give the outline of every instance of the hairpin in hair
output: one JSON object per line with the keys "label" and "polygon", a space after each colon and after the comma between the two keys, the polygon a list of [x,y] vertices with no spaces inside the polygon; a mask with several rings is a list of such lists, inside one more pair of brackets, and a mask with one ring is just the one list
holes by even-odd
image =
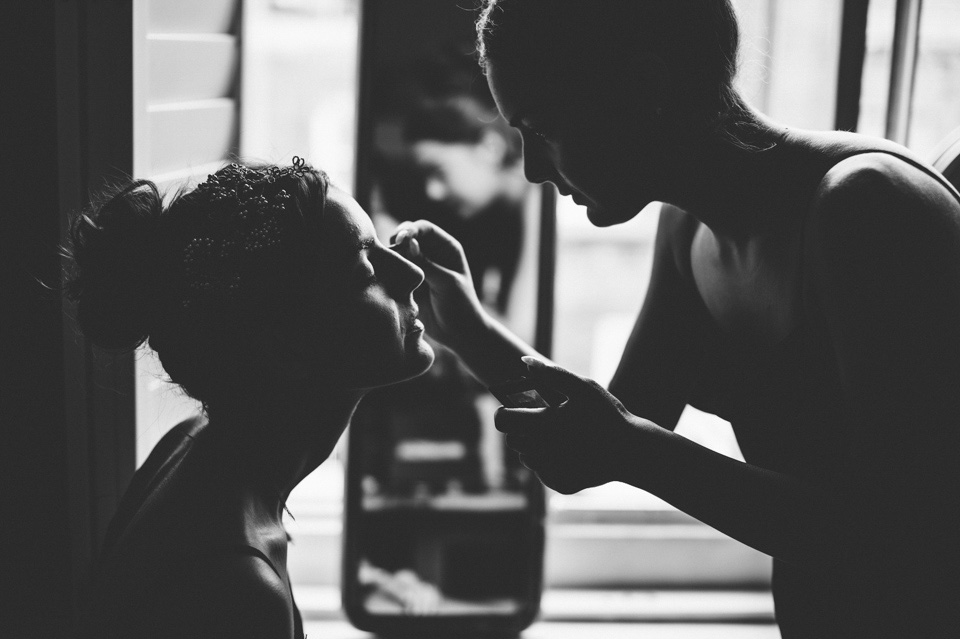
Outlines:
{"label": "hairpin in hair", "polygon": [[252,168],[233,163],[212,174],[196,188],[196,192],[203,200],[208,231],[205,235],[193,238],[183,249],[183,264],[188,283],[182,307],[191,308],[198,304],[236,297],[244,285],[243,273],[247,265],[263,260],[280,246],[283,227],[283,214],[292,199],[287,187],[294,187],[309,168],[301,157],[295,156],[291,167]]}

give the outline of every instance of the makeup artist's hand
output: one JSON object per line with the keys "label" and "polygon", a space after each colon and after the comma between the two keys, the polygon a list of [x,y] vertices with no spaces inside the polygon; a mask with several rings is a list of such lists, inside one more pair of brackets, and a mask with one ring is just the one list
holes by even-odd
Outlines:
{"label": "makeup artist's hand", "polygon": [[459,341],[466,340],[483,326],[485,314],[475,290],[467,261],[459,241],[438,226],[423,220],[412,222],[404,222],[399,225],[390,240],[396,250],[423,269],[426,280],[415,292],[415,297],[420,308],[420,316],[430,337],[455,350]]}
{"label": "makeup artist's hand", "polygon": [[595,381],[581,377],[560,367],[529,357],[524,357],[531,378],[537,380],[539,387],[558,391],[569,398],[559,405],[546,408],[499,408],[495,416],[496,428],[506,434],[506,445],[520,453],[521,462],[537,474],[545,485],[565,495],[620,479],[619,469],[628,464],[644,463],[635,457],[642,430],[659,427],[628,412],[617,399]]}

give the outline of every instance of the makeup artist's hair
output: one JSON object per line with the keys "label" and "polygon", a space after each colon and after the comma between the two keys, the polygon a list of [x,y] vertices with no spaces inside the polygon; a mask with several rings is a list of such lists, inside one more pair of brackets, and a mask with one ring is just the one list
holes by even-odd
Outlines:
{"label": "makeup artist's hair", "polygon": [[484,0],[476,25],[479,60],[484,69],[490,62],[525,67],[536,73],[562,75],[575,81],[596,78],[610,78],[611,82],[622,84],[631,77],[630,65],[637,58],[629,53],[645,52],[657,55],[668,68],[672,84],[661,107],[664,116],[676,129],[714,136],[744,147],[743,136],[754,128],[753,118],[734,85],[740,36],[737,18],[730,0]]}

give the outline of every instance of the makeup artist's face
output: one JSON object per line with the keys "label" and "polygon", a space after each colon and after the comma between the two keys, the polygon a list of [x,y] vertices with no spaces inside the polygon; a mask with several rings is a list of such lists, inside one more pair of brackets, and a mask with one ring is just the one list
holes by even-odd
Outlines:
{"label": "makeup artist's face", "polygon": [[320,250],[320,306],[323,310],[317,340],[321,345],[322,365],[336,374],[333,383],[349,388],[370,388],[393,383],[419,375],[430,367],[435,355],[423,336],[424,326],[417,318],[418,309],[413,299],[413,292],[424,280],[422,269],[378,241],[371,219],[354,199],[332,185],[329,190],[321,225]]}
{"label": "makeup artist's face", "polygon": [[587,207],[588,217],[596,226],[607,226],[628,221],[648,204],[658,199],[658,185],[661,180],[663,143],[651,114],[634,108],[618,89],[618,79],[604,79],[587,83],[542,74],[509,60],[490,59],[487,69],[487,80],[502,116],[521,133],[523,141],[524,171],[528,180],[535,183],[553,182],[562,195],[571,195],[577,203]]}

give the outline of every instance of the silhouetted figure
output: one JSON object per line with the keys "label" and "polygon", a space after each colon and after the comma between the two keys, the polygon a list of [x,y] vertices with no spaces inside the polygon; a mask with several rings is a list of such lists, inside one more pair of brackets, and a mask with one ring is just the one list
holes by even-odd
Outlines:
{"label": "silhouetted figure", "polygon": [[[487,385],[525,373],[569,397],[560,407],[534,410],[500,409],[496,425],[545,484],[565,494],[617,480],[648,490],[702,521],[774,558],[773,591],[782,637],[947,637],[960,635],[960,463],[960,196],[934,170],[898,144],[848,133],[795,130],[773,122],[747,105],[734,87],[739,27],[728,0],[690,0],[587,3],[564,0],[487,0],[478,22],[480,58],[501,113],[523,136],[525,174],[533,182],[550,181],[583,206],[596,226],[611,226],[630,220],[651,201],[663,202],[651,280],[643,307],[609,391],[564,369],[520,356],[536,354],[481,308],[460,246],[450,235],[426,221],[401,224],[395,238],[419,241],[413,258],[425,271],[430,291],[431,335],[454,350]],[[714,453],[672,432],[687,403],[731,421],[747,463]],[[622,282],[623,295],[634,295],[640,283]]]}
{"label": "silhouetted figure", "polygon": [[327,458],[367,389],[418,376],[432,364],[433,350],[424,340],[411,295],[424,279],[421,269],[377,241],[371,220],[352,198],[329,183],[325,175],[296,159],[292,167],[229,165],[164,206],[154,183],[140,179],[104,199],[74,221],[72,250],[77,268],[69,287],[84,334],[97,345],[128,350],[149,342],[172,380],[204,405],[205,415],[176,426],[158,443],[131,483],[110,526],[91,581],[81,637],[97,638],[303,637],[302,623],[290,589],[286,563],[287,535],[280,521],[286,498],[297,483]]}

